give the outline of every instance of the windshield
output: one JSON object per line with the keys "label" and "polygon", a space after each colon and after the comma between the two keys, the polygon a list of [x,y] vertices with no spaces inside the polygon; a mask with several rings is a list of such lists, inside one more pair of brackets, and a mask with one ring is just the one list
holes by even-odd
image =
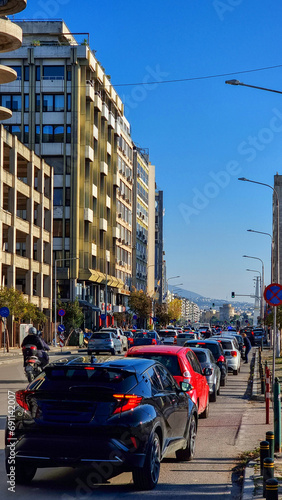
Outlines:
{"label": "windshield", "polygon": [[109,332],[97,332],[95,333],[91,336],[90,340],[97,339],[107,339],[111,337]]}

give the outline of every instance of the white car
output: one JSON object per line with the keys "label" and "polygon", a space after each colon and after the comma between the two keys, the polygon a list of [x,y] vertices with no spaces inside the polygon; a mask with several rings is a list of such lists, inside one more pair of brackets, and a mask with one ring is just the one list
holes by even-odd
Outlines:
{"label": "white car", "polygon": [[218,337],[213,336],[213,340],[216,340],[220,342],[222,346],[227,363],[228,370],[233,371],[233,375],[238,375],[240,370],[241,362],[241,356],[236,338],[229,337],[225,336],[216,336]]}
{"label": "white car", "polygon": [[118,338],[121,342],[123,351],[127,351],[128,349],[128,340],[126,336],[122,334],[124,333],[123,332],[121,328],[117,327],[109,328],[111,327],[105,327],[100,330],[102,331],[107,331],[115,334],[116,338]]}

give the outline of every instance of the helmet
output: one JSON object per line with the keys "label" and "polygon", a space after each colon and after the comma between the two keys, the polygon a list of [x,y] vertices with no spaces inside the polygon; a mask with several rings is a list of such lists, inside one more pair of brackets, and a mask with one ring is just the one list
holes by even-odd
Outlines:
{"label": "helmet", "polygon": [[34,327],[30,327],[29,330],[29,332],[27,333],[35,335],[37,334],[37,329]]}

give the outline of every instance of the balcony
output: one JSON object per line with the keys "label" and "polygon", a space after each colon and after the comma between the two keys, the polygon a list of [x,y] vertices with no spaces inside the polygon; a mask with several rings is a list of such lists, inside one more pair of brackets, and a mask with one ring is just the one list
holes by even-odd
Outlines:
{"label": "balcony", "polygon": [[88,208],[84,208],[84,221],[85,221],[93,223],[93,212],[92,210]]}
{"label": "balcony", "polygon": [[119,187],[119,181],[118,174],[114,174],[113,177],[113,185],[117,187]]}
{"label": "balcony", "polygon": [[97,198],[97,187],[94,183],[92,186],[92,196],[95,198]]}
{"label": "balcony", "polygon": [[93,243],[92,244],[92,254],[93,256],[97,256],[97,245]]}
{"label": "balcony", "polygon": [[[10,83],[16,81],[17,79],[17,75],[16,71],[9,67],[4,65],[0,65],[0,84]],[[0,11],[1,13],[1,9]]]}
{"label": "balcony", "polygon": [[89,159],[92,163],[94,160],[94,151],[92,147],[88,145],[89,146],[85,146],[85,159]]}
{"label": "balcony", "polygon": [[24,10],[26,7],[27,0],[9,0],[5,2],[1,2],[2,4],[0,7],[0,16],[7,16],[15,14],[20,12]]}
{"label": "balcony", "polygon": [[99,135],[99,131],[97,126],[95,125],[93,125],[93,136],[98,142]]}
{"label": "balcony", "polygon": [[116,239],[120,238],[120,229],[118,227],[114,227],[113,230],[113,238],[118,238]]}
{"label": "balcony", "polygon": [[8,52],[16,50],[21,47],[22,43],[22,29],[17,25],[8,20],[9,19],[0,18],[0,52]]}
{"label": "balcony", "polygon": [[113,113],[111,112],[109,112],[108,124],[111,128],[115,129],[115,118]]}
{"label": "balcony", "polygon": [[107,141],[107,154],[111,156],[112,152],[112,148],[111,144]]}
{"label": "balcony", "polygon": [[95,92],[94,104],[97,109],[99,109],[99,111],[102,111],[102,102],[101,95],[97,92]]}
{"label": "balcony", "polygon": [[108,107],[104,102],[102,105],[102,118],[106,119],[107,121],[109,118],[109,111]]}
{"label": "balcony", "polygon": [[100,218],[100,220],[99,227],[101,231],[105,231],[106,233],[107,229],[107,220],[103,218]]}
{"label": "balcony", "polygon": [[100,163],[100,173],[107,176],[108,174],[108,166],[106,162],[102,161]]}
{"label": "balcony", "polygon": [[94,87],[92,83],[93,82],[87,81],[86,84],[86,99],[90,101],[94,102],[95,96],[95,92]]}
{"label": "balcony", "polygon": [[116,120],[115,127],[115,134],[119,136],[121,135],[121,129],[120,125]]}
{"label": "balcony", "polygon": [[111,199],[107,194],[106,196],[106,207],[110,209],[111,207]]}
{"label": "balcony", "polygon": [[4,120],[8,119],[12,117],[12,111],[10,109],[0,106],[0,120]]}

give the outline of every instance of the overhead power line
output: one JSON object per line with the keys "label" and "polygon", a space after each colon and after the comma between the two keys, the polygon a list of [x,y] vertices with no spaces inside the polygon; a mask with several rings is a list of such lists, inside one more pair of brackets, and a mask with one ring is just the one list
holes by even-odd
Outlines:
{"label": "overhead power line", "polygon": [[282,64],[280,65],[271,66],[259,68],[247,70],[235,71],[231,73],[227,73],[211,75],[202,76],[186,78],[178,79],[166,80],[147,82],[119,83],[117,84],[113,83],[113,87],[129,86],[142,85],[150,85],[159,84],[174,83],[191,81],[209,79],[223,77],[232,76],[240,74],[256,72],[280,68],[282,67]]}

